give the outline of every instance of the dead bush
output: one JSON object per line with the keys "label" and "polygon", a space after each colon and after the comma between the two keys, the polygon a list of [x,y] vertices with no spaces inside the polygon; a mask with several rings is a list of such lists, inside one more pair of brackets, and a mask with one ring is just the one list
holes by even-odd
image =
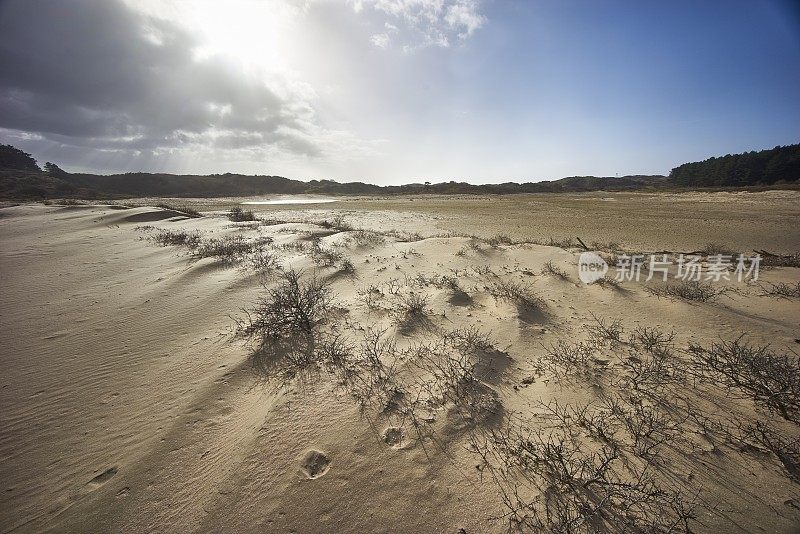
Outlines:
{"label": "dead bush", "polygon": [[534,294],[529,286],[518,282],[499,279],[493,282],[489,289],[490,294],[497,300],[505,300],[514,303],[522,310],[543,312],[546,306],[544,300]]}
{"label": "dead bush", "polygon": [[590,285],[595,285],[601,287],[605,289],[619,289],[620,287],[619,281],[614,278],[603,276],[592,282]]}
{"label": "dead bush", "polygon": [[246,262],[246,267],[260,273],[267,273],[279,269],[280,265],[277,256],[272,251],[261,248],[248,256]]}
{"label": "dead bush", "polygon": [[753,424],[739,425],[739,439],[745,442],[752,442],[772,453],[781,463],[785,469],[788,476],[796,483],[800,484],[800,438],[784,436],[761,421],[757,421]]}
{"label": "dead bush", "polygon": [[160,230],[150,238],[160,246],[180,246],[195,250],[199,245],[202,239],[201,235],[198,231],[176,230]]}
{"label": "dead bush", "polygon": [[596,356],[599,350],[598,344],[590,341],[586,342],[568,343],[563,340],[559,340],[546,348],[545,353],[541,358],[539,363],[541,370],[557,378],[573,375],[591,375],[600,370],[603,366],[598,366]]}
{"label": "dead bush", "polygon": [[336,230],[340,232],[348,232],[353,230],[353,226],[347,223],[343,215],[338,214],[329,219],[323,220],[318,224],[324,228]]}
{"label": "dead bush", "polygon": [[659,348],[651,351],[639,351],[634,348],[628,351],[628,355],[621,360],[620,365],[623,374],[619,381],[621,385],[632,390],[650,397],[661,395],[663,390],[667,385],[682,381],[686,374],[685,364],[672,350]]}
{"label": "dead bush", "polygon": [[595,324],[587,326],[586,329],[589,333],[592,336],[599,340],[611,341],[618,342],[622,341],[621,337],[624,330],[621,320],[607,320],[603,318],[599,318],[593,314],[592,314]]}
{"label": "dead bush", "polygon": [[402,328],[410,328],[423,325],[429,321],[428,316],[429,312],[428,307],[428,296],[412,292],[405,295],[398,295],[396,301],[396,307],[390,311],[396,324]]}
{"label": "dead bush", "polygon": [[779,283],[769,284],[761,286],[761,296],[770,296],[787,299],[800,298],[800,282],[796,282],[795,284],[780,282]]}
{"label": "dead bush", "polygon": [[666,333],[654,328],[643,326],[637,326],[628,337],[628,343],[633,346],[650,352],[670,350],[673,346],[675,332]]}
{"label": "dead bush", "polygon": [[466,353],[472,353],[476,352],[487,353],[495,352],[497,350],[490,335],[482,331],[478,328],[474,326],[464,328],[456,329],[444,335],[444,339],[459,350]]}
{"label": "dead bush", "polygon": [[245,210],[238,206],[233,206],[229,211],[227,215],[230,221],[235,222],[241,222],[256,221],[257,219],[252,210]]}
{"label": "dead bush", "polygon": [[472,449],[483,459],[482,470],[489,471],[498,487],[512,528],[525,531],[570,533],[621,532],[691,532],[691,523],[696,517],[693,505],[687,503],[679,492],[663,489],[648,472],[624,460],[615,446],[589,444],[590,438],[576,438],[571,428],[540,429],[526,423],[509,420],[506,424],[483,435],[474,435],[471,440]]}
{"label": "dead bush", "polygon": [[548,275],[565,280],[569,278],[567,274],[560,268],[555,265],[552,260],[548,260],[543,266],[541,270],[541,274]]}
{"label": "dead bush", "polygon": [[297,271],[290,270],[283,274],[282,282],[272,287],[265,287],[266,295],[259,299],[255,308],[247,314],[246,318],[238,323],[238,332],[244,337],[262,340],[291,337],[300,334],[310,334],[327,316],[331,300],[330,288],[324,283],[313,276],[303,280]]}
{"label": "dead bush", "polygon": [[657,460],[657,452],[662,445],[672,443],[679,439],[688,415],[676,420],[667,412],[661,409],[655,404],[647,404],[634,394],[627,403],[620,397],[609,396],[603,401],[607,414],[614,417],[621,422],[633,441],[633,449],[636,455],[651,463]]}
{"label": "dead bush", "polygon": [[498,248],[502,245],[512,245],[513,241],[508,235],[502,234],[498,234],[486,240],[486,243],[492,248]]}
{"label": "dead bush", "polygon": [[696,345],[690,346],[690,352],[696,358],[694,368],[696,375],[715,384],[721,385],[740,397],[749,398],[772,413],[777,413],[784,419],[800,424],[800,363],[796,354],[780,354],[773,351],[768,345],[758,346],[749,344],[741,336],[733,341],[724,341],[714,344],[708,349]]}
{"label": "dead bush", "polygon": [[192,250],[192,255],[197,259],[210,258],[214,258],[225,265],[233,265],[243,263],[253,251],[258,249],[272,240],[269,238],[264,238],[254,241],[248,240],[242,236],[235,235],[203,240]]}
{"label": "dead bush", "polygon": [[772,254],[762,250],[763,251],[758,251],[761,257],[760,265],[764,267],[800,267],[800,253],[796,253],[787,255]]}
{"label": "dead bush", "polygon": [[318,240],[312,242],[311,254],[312,260],[316,265],[323,267],[332,267],[346,258],[344,254],[340,251],[332,248],[324,248],[320,245]]}
{"label": "dead bush", "polygon": [[730,292],[731,288],[720,286],[715,286],[709,282],[691,281],[683,281],[655,286],[649,286],[645,289],[652,294],[657,296],[690,301],[705,302],[714,300],[720,296]]}
{"label": "dead bush", "polygon": [[382,234],[365,230],[358,230],[348,235],[348,241],[358,247],[375,247],[383,245],[386,240]]}

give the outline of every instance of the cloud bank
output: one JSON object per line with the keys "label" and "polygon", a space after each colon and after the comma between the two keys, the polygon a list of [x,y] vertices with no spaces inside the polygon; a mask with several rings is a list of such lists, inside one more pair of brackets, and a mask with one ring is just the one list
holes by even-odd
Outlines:
{"label": "cloud bank", "polygon": [[274,155],[318,158],[330,153],[370,147],[368,143],[345,131],[328,129],[320,122],[314,107],[315,90],[277,75],[268,76],[245,68],[218,56],[201,54],[202,46],[190,32],[173,22],[141,13],[120,2],[111,0],[10,0],[0,8],[0,127],[20,139],[44,139],[69,147],[105,151],[156,155],[173,152],[223,151],[251,151],[256,158]]}

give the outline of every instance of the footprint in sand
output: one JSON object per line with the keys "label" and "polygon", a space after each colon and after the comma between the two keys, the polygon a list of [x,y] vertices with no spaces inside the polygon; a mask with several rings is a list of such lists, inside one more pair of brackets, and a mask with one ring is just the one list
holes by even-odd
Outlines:
{"label": "footprint in sand", "polygon": [[90,488],[95,489],[101,486],[117,474],[118,470],[116,467],[111,467],[105,471],[100,474],[96,476],[87,484]]}
{"label": "footprint in sand", "polygon": [[330,459],[326,454],[320,451],[312,449],[306,453],[302,461],[302,469],[308,479],[315,479],[321,477],[328,471],[330,464]]}
{"label": "footprint in sand", "polygon": [[403,432],[401,428],[397,427],[389,427],[384,430],[382,435],[383,441],[388,445],[394,448],[401,448],[403,441]]}

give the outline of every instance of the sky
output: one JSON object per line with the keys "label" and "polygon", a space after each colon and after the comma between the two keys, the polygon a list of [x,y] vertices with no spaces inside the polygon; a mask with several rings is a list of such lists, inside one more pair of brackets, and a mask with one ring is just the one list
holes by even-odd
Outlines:
{"label": "sky", "polygon": [[484,183],[539,181],[577,175],[665,174],[679,164],[715,156],[800,142],[800,6],[789,0],[619,0],[0,0],[0,142],[20,147],[41,162],[53,161],[67,171],[108,173],[140,171],[203,174],[226,172],[389,184],[450,180]]}

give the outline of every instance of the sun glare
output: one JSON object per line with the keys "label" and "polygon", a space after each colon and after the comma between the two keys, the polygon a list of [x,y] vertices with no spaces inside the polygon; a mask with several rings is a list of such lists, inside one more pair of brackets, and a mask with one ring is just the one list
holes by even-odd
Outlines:
{"label": "sun glare", "polygon": [[222,2],[215,0],[161,0],[163,1],[128,2],[131,6],[150,15],[176,22],[192,32],[198,41],[198,47],[195,51],[197,58],[219,55],[239,63],[245,68],[268,72],[290,73],[292,60],[297,49],[298,20],[302,14],[301,8],[273,0],[229,0]]}

